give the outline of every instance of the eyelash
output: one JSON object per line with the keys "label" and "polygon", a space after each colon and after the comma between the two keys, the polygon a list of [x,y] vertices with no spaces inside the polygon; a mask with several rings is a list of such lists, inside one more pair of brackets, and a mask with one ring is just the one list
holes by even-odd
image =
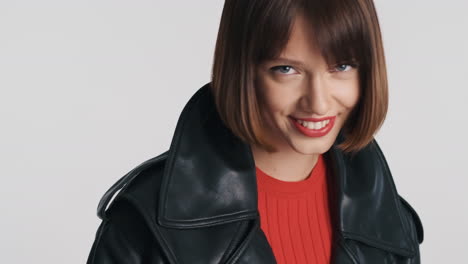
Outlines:
{"label": "eyelash", "polygon": [[[275,72],[276,72],[276,70],[281,68],[284,67],[295,68],[289,65],[277,65],[279,66],[275,66],[270,69]],[[336,68],[340,66],[347,65],[345,66],[350,66],[352,68],[356,68],[358,65],[354,63],[349,63],[347,64],[343,63],[341,64],[336,64],[338,65],[334,68]],[[347,72],[345,71],[335,71],[338,72]],[[287,73],[286,75],[288,75]]]}

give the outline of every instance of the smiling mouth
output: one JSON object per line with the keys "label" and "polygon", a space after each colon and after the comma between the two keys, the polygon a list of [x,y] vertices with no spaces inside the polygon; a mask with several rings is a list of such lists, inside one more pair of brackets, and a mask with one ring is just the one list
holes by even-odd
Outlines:
{"label": "smiling mouth", "polygon": [[294,121],[307,128],[312,129],[318,130],[324,127],[328,124],[333,120],[334,120],[336,116],[331,116],[320,118],[297,118],[293,116],[290,117],[294,120]]}
{"label": "smiling mouth", "polygon": [[317,130],[321,129],[327,125],[330,121],[330,119],[325,120],[320,122],[311,122],[300,120],[295,120],[296,122],[305,127],[309,129],[312,129]]}
{"label": "smiling mouth", "polygon": [[330,118],[319,118],[321,119],[308,118],[308,120],[312,119],[315,120],[319,120],[318,122],[310,121],[306,121],[301,119],[295,119],[294,117],[290,117],[291,121],[298,130],[300,132],[304,135],[310,137],[320,137],[325,135],[329,132],[330,132],[334,125],[334,123],[336,116],[334,116]]}

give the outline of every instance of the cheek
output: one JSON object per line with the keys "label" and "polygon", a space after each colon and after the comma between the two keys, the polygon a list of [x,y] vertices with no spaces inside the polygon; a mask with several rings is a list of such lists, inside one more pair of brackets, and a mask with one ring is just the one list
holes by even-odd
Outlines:
{"label": "cheek", "polygon": [[345,108],[349,110],[350,110],[357,104],[360,95],[358,83],[353,82],[353,83],[343,85],[337,89],[336,88],[335,97],[340,104]]}
{"label": "cheek", "polygon": [[258,84],[258,88],[260,92],[262,107],[265,110],[270,114],[273,114],[287,111],[289,106],[288,102],[290,102],[291,93],[287,91],[291,89],[289,89],[283,85],[279,85],[265,80],[261,80]]}

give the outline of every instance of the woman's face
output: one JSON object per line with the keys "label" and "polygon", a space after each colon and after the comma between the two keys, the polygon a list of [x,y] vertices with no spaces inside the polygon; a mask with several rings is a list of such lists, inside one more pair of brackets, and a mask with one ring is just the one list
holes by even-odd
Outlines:
{"label": "woman's face", "polygon": [[[331,147],[348,116],[359,100],[359,78],[358,69],[350,65],[327,65],[317,49],[314,45],[314,41],[306,21],[302,16],[298,15],[293,26],[290,38],[279,59],[266,61],[256,68],[256,86],[262,99],[262,114],[268,124],[267,129],[270,139],[278,149],[278,151],[288,151],[292,149],[303,154],[320,154],[326,152]],[[305,119],[308,118],[325,119],[328,123],[324,128],[320,129],[323,124],[310,122],[307,128],[298,123],[297,119]]]}

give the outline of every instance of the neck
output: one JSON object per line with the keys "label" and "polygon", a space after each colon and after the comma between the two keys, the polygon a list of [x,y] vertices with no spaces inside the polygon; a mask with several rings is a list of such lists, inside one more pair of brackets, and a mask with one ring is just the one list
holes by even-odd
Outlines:
{"label": "neck", "polygon": [[285,151],[281,151],[270,153],[263,149],[253,145],[251,147],[254,158],[255,164],[258,168],[273,178],[284,181],[290,181],[292,182],[305,180],[309,176],[311,171],[315,166],[320,154],[311,154],[307,155],[297,152],[292,149]]}

